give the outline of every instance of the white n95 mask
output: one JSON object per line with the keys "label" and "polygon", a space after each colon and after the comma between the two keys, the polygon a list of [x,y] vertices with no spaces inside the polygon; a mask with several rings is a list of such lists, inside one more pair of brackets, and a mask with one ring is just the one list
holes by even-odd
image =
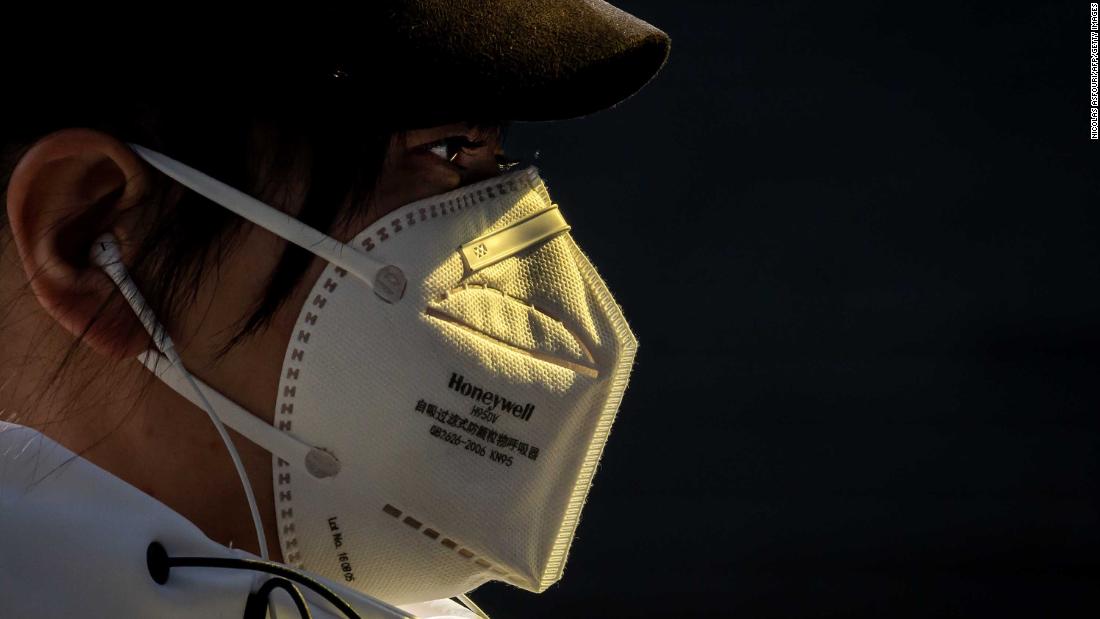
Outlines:
{"label": "white n95 mask", "polygon": [[[330,261],[302,308],[285,354],[273,428],[205,386],[201,387],[225,424],[272,452],[279,540],[286,563],[341,581],[391,603],[400,604],[457,595],[490,580],[501,580],[539,593],[560,578],[583,504],[628,380],[637,345],[623,315],[591,263],[572,240],[568,226],[533,167],[400,207],[343,245],[261,203],[160,154],[135,146],[142,158],[186,186]],[[152,353],[142,359],[186,398],[197,399]]]}

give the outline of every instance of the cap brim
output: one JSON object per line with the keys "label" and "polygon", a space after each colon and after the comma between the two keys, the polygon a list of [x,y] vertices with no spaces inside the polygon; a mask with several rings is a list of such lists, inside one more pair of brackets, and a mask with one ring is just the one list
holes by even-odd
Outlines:
{"label": "cap brim", "polygon": [[581,117],[615,105],[640,90],[665,64],[670,50],[670,38],[659,29],[604,2],[588,0],[451,0],[431,1],[402,2],[402,10],[387,12],[377,38],[364,45],[363,37],[337,37],[329,51],[335,81],[343,80],[350,96],[369,96],[373,106],[388,101],[387,112],[405,126],[426,126],[464,120],[539,121]]}

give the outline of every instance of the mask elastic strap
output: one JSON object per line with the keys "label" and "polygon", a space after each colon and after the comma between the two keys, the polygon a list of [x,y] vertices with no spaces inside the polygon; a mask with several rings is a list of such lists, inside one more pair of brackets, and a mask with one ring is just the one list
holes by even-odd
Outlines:
{"label": "mask elastic strap", "polygon": [[403,297],[407,283],[404,273],[397,266],[377,261],[365,254],[238,190],[165,155],[130,142],[130,147],[152,166],[189,189],[282,238],[346,270],[360,279],[385,301],[395,303]]}
{"label": "mask elastic strap", "polygon": [[[225,425],[233,429],[252,442],[294,466],[302,468],[317,479],[334,477],[340,470],[340,462],[331,454],[269,425],[197,378],[192,377],[198,389],[207,399]],[[138,356],[138,360],[171,389],[200,408],[204,406],[200,396],[168,358],[153,349]]]}

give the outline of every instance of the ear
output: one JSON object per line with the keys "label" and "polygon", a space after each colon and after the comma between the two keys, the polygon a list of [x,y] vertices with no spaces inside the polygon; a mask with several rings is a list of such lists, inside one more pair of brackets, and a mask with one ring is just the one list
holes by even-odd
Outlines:
{"label": "ear", "polygon": [[41,139],[24,154],[11,173],[6,202],[10,227],[29,284],[40,305],[60,326],[103,355],[119,358],[136,355],[149,346],[149,337],[111,280],[89,258],[92,241],[100,234],[111,231],[121,242],[124,263],[129,264],[127,248],[133,246],[131,235],[124,223],[135,219],[137,203],[148,187],[144,162],[124,143],[105,133],[87,129],[63,129]]}

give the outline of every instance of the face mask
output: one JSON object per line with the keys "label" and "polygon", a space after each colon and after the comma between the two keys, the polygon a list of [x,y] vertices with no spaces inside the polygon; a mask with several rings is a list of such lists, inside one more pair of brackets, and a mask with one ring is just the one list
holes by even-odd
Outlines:
{"label": "face mask", "polygon": [[[569,235],[569,228],[533,167],[398,208],[343,245],[255,200],[158,153],[135,146],[142,158],[189,188],[329,260],[301,310],[284,357],[273,428],[208,387],[199,385],[224,423],[272,452],[279,539],[286,563],[342,582],[389,602],[398,604],[457,595],[490,580],[501,580],[538,593],[560,579],[578,519],[627,382],[637,344],[621,312],[597,272]],[[142,360],[182,395],[196,402],[197,395],[150,352]]]}

